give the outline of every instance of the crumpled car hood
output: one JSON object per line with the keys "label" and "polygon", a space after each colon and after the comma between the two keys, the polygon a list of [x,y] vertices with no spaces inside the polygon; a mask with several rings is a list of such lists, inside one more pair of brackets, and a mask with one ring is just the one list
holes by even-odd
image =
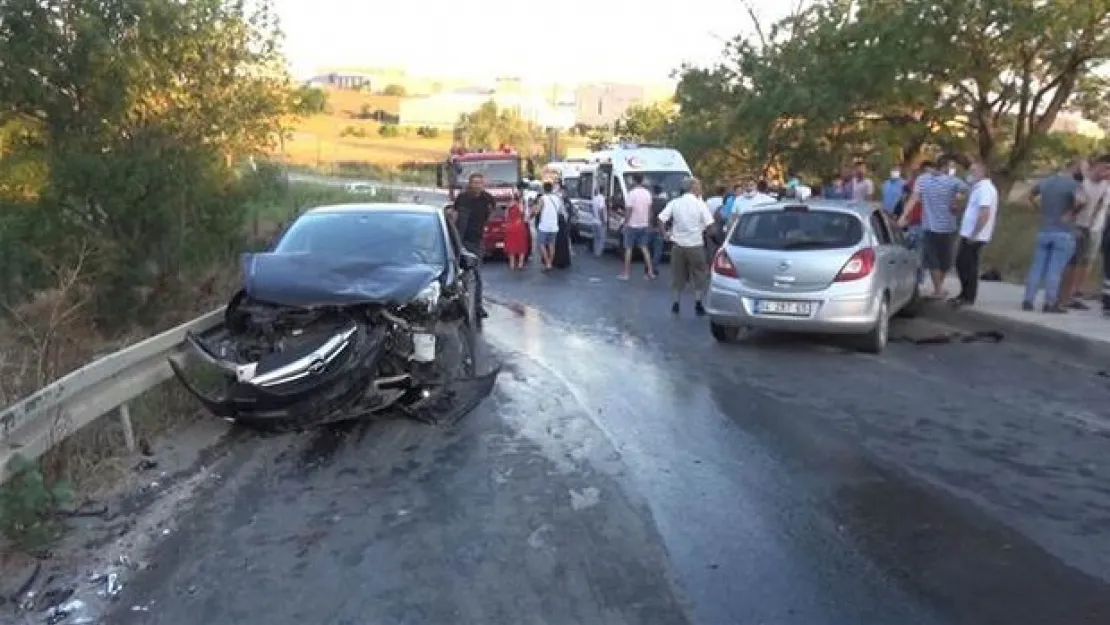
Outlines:
{"label": "crumpled car hood", "polygon": [[306,254],[248,253],[242,255],[241,262],[244,289],[251,298],[275,304],[299,307],[338,306],[373,303],[386,304],[403,304],[409,302],[426,286],[442,273],[443,267],[424,264],[404,264],[373,262],[357,258],[329,258]]}

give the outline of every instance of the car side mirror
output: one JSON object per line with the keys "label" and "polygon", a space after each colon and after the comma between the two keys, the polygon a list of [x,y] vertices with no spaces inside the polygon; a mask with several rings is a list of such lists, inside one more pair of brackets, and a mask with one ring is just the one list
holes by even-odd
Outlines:
{"label": "car side mirror", "polygon": [[479,260],[478,256],[468,251],[463,250],[460,259],[460,267],[465,271],[470,271],[476,269],[479,265]]}

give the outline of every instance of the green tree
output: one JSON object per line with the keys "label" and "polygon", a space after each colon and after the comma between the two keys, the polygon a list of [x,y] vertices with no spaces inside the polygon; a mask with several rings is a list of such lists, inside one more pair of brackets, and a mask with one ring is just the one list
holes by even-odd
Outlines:
{"label": "green tree", "polygon": [[403,85],[395,84],[389,84],[381,91],[382,95],[391,96],[397,96],[402,97],[406,96],[407,92]]}
{"label": "green tree", "polygon": [[992,0],[908,0],[896,3],[885,0],[820,0],[766,29],[758,27],[756,36],[734,40],[727,49],[718,68],[683,68],[679,89],[680,115],[675,124],[678,135],[714,126],[723,143],[744,146],[751,166],[769,167],[786,165],[826,172],[855,157],[884,163],[920,160],[927,151],[967,152],[989,163],[1004,190],[1026,172],[1034,152],[1061,111],[1072,107],[1093,114],[1105,113],[1105,80],[1090,71],[1110,58],[1110,0],[1045,2],[1021,0],[1003,3]]}
{"label": "green tree", "polygon": [[306,116],[320,114],[324,113],[327,107],[328,99],[327,93],[322,89],[306,85],[296,89],[293,93],[293,109],[297,114]]}
{"label": "green tree", "polygon": [[587,142],[588,148],[592,151],[598,151],[605,150],[613,140],[613,134],[608,128],[602,127],[597,127],[589,130],[587,135]]}
{"label": "green tree", "polygon": [[496,104],[491,101],[482,105],[474,112],[461,115],[455,129],[455,139],[471,149],[494,149],[503,144],[514,146],[522,151],[531,146],[533,142],[543,139],[543,135],[539,128],[529,122],[513,111],[505,109],[500,111]]}
{"label": "green tree", "polygon": [[635,105],[627,109],[615,125],[615,134],[623,139],[642,142],[665,142],[670,136],[671,124],[675,113],[673,105],[657,103],[645,105]]}
{"label": "green tree", "polygon": [[252,2],[250,11],[238,0],[193,0],[184,3],[155,0],[8,0],[0,5],[0,121],[34,119],[35,141],[27,149],[39,150],[46,174],[33,206],[13,228],[20,232],[4,243],[16,246],[19,257],[63,262],[91,248],[85,268],[95,277],[99,320],[116,325],[147,319],[187,290],[193,268],[235,250],[244,230],[244,204],[238,194],[236,162],[269,148],[281,135],[280,118],[291,112],[295,101],[281,55],[275,19],[267,1]]}

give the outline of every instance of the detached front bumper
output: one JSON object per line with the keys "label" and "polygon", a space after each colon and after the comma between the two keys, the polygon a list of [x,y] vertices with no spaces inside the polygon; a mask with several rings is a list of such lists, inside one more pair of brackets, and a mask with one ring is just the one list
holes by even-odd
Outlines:
{"label": "detached front bumper", "polygon": [[231,419],[324,421],[346,414],[373,389],[379,363],[384,355],[387,328],[353,324],[340,332],[323,335],[284,352],[264,355],[257,363],[240,364],[220,356],[218,348],[192,333],[185,337],[191,353],[209,368],[214,368],[223,379],[223,393],[207,394],[191,382],[182,365],[171,357],[170,364],[179,380],[215,416]]}

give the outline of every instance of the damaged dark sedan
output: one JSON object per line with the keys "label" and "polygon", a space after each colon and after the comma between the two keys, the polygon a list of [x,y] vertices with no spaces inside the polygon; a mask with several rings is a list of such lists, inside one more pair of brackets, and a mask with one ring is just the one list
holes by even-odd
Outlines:
{"label": "damaged dark sedan", "polygon": [[223,328],[211,336],[189,335],[186,340],[192,355],[221,379],[216,391],[200,390],[179,360],[170,360],[176,376],[213,414],[253,427],[289,429],[347,420],[391,409],[416,416],[452,383],[475,375],[477,313],[474,284],[478,259],[462,248],[455,229],[437,208],[412,204],[354,204],[314,208],[297,217],[268,252],[242,255],[243,286],[227,306]]}

